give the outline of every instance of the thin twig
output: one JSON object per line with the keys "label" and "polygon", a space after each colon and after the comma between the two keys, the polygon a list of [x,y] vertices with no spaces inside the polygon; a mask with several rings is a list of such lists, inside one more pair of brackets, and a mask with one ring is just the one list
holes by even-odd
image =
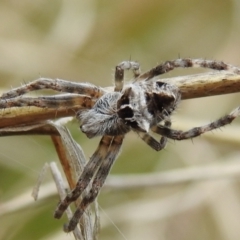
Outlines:
{"label": "thin twig", "polygon": [[[201,181],[215,181],[225,179],[238,179],[240,176],[240,165],[238,160],[229,160],[228,163],[204,166],[201,166],[169,171],[161,173],[154,173],[134,175],[110,175],[107,180],[102,190],[110,190],[110,189],[118,191],[154,187],[175,186],[181,184],[193,183],[197,183]],[[32,189],[30,189],[10,201],[1,204],[0,209],[0,215],[8,214],[15,211],[25,208],[34,203],[29,197],[31,194]],[[51,183],[47,183],[42,185],[41,190],[41,198],[47,198],[51,196],[55,195],[55,184]]]}
{"label": "thin twig", "polygon": [[[55,183],[61,200],[63,200],[64,199],[66,195],[64,185],[64,181],[59,170],[58,170],[57,166],[55,162],[51,162],[49,165]],[[74,236],[76,240],[82,240],[84,239],[78,227],[76,227],[73,232]],[[71,219],[73,215],[71,209],[67,207],[66,214],[69,220]]]}
{"label": "thin twig", "polygon": [[227,178],[236,178],[240,177],[240,164],[236,163],[232,164],[225,164],[211,165],[199,167],[189,168],[177,170],[173,170],[166,172],[161,173],[141,174],[118,176],[117,175],[111,176],[106,180],[105,189],[109,189],[120,190],[144,188],[165,186],[183,184],[200,181],[213,180]]}
{"label": "thin twig", "polygon": [[179,87],[182,95],[182,100],[205,97],[240,92],[240,75],[235,74],[223,71],[219,72],[212,72],[201,74],[183,76],[165,79],[158,79],[165,82],[171,83]]}

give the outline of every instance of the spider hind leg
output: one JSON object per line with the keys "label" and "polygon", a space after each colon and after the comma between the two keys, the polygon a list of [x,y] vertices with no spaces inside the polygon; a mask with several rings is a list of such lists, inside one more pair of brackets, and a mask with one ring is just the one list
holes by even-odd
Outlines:
{"label": "spider hind leg", "polygon": [[86,188],[90,182],[92,178],[97,171],[103,160],[106,156],[109,146],[110,145],[112,141],[112,137],[108,136],[103,136],[101,140],[97,149],[88,162],[84,168],[84,169],[75,187],[70,194],[67,195],[64,200],[60,202],[55,211],[54,216],[54,217],[58,219],[61,218],[64,212],[70,204],[78,198]]}
{"label": "spider hind leg", "polygon": [[193,138],[198,136],[206,132],[214,130],[226,125],[230,124],[234,119],[240,116],[240,107],[235,108],[231,113],[224,116],[210,123],[199,127],[195,127],[187,131],[175,130],[168,127],[159,125],[160,126],[154,126],[152,130],[157,133],[168,138],[175,140],[183,140]]}

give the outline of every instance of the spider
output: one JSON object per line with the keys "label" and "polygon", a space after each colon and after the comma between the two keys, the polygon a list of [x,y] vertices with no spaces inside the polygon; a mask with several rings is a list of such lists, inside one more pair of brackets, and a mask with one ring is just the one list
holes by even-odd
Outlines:
{"label": "spider", "polygon": [[[215,61],[199,59],[178,59],[171,61],[167,61],[142,74],[140,72],[140,67],[137,62],[129,61],[122,62],[115,67],[115,87],[113,92],[109,92],[90,83],[77,83],[56,79],[50,79],[42,78],[10,91],[2,95],[0,99],[0,108],[18,107],[25,106],[35,106],[43,108],[51,108],[58,109],[62,107],[70,106],[79,107],[76,117],[80,122],[80,129],[89,139],[98,136],[102,136],[98,147],[87,163],[73,190],[58,205],[53,216],[59,219],[70,204],[81,196],[83,192],[90,183],[91,186],[90,191],[83,197],[72,218],[69,223],[64,225],[64,231],[67,232],[74,230],[87,207],[95,200],[99,193],[120,150],[124,137],[128,132],[132,131],[138,134],[141,139],[154,150],[159,151],[166,147],[167,139],[180,140],[194,138],[204,133],[231,123],[234,119],[240,115],[240,106],[229,114],[222,117],[217,120],[203,126],[193,128],[187,131],[175,130],[171,128],[171,115],[177,107],[181,99],[181,93],[178,87],[160,80],[156,80],[155,77],[170,71],[176,68],[186,68],[197,67],[230,71],[236,74],[240,74],[240,69],[231,65]],[[38,97],[34,98],[21,96],[27,93],[38,89],[50,89],[71,94]],[[131,83],[124,85],[124,70],[132,70],[134,76]],[[160,140],[157,140],[150,135],[151,131],[160,135]]]}

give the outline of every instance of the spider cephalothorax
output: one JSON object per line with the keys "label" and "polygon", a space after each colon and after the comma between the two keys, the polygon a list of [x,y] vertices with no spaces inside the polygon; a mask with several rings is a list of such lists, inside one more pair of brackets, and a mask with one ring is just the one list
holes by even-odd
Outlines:
{"label": "spider cephalothorax", "polygon": [[81,122],[81,130],[90,138],[97,136],[109,135],[113,136],[125,134],[131,130],[143,132],[147,133],[152,126],[169,118],[171,114],[176,107],[180,99],[180,93],[177,87],[171,85],[166,83],[150,81],[146,86],[138,83],[126,85],[126,87],[120,92],[115,92],[107,93],[100,98],[93,107],[92,109],[80,111],[78,117]]}
{"label": "spider cephalothorax", "polygon": [[[0,101],[0,108],[28,106],[35,106],[43,108],[52,108],[56,109],[71,105],[75,109],[79,109],[77,116],[81,123],[81,130],[90,138],[97,136],[102,136],[98,147],[86,165],[74,188],[71,193],[67,195],[65,199],[59,203],[54,215],[56,218],[60,218],[68,206],[80,196],[89,184],[91,185],[90,190],[83,197],[72,218],[69,223],[64,226],[64,230],[67,232],[74,230],[88,205],[94,201],[98,194],[120,150],[122,143],[125,134],[132,130],[138,134],[140,138],[154,150],[159,151],[165,147],[168,139],[180,140],[192,138],[204,133],[228,124],[240,115],[240,106],[227,115],[222,117],[215,121],[203,126],[193,128],[187,131],[175,130],[171,128],[171,114],[176,108],[180,100],[181,96],[180,90],[174,85],[157,80],[154,77],[179,67],[197,67],[210,68],[216,70],[227,70],[240,75],[240,69],[222,62],[198,59],[176,59],[159,65],[147,72],[140,74],[139,63],[128,61],[120,63],[116,68],[115,73],[115,87],[114,92],[108,92],[103,89],[88,83],[77,83],[56,79],[40,79],[8,92],[2,95]],[[28,92],[44,88],[51,89],[62,92],[68,92],[72,94],[47,97],[28,98],[19,96]],[[124,87],[124,70],[132,69],[134,74],[134,78],[132,82]],[[150,131],[156,133],[162,137],[158,141],[150,135]]]}

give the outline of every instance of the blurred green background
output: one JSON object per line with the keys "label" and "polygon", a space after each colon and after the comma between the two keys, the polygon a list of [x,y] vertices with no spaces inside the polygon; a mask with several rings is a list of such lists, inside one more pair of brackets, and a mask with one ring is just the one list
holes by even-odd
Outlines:
{"label": "blurred green background", "polygon": [[[163,61],[183,57],[214,59],[240,66],[240,0],[184,0],[180,1],[166,0],[99,1],[95,0],[51,0],[24,1],[2,0],[0,4],[0,85],[3,91],[33,80],[40,76],[65,79],[73,81],[88,81],[100,86],[108,86],[113,84],[114,67],[121,61],[131,59],[140,62],[143,72]],[[234,179],[196,183],[172,187],[142,189],[141,191],[102,191],[99,200],[101,208],[102,229],[99,238],[107,240],[113,239],[192,240],[238,240],[240,235],[240,184]],[[47,197],[41,197],[36,203],[32,200],[30,193],[45,162],[59,161],[49,137],[20,136],[0,138],[0,240],[73,239],[73,235],[62,233],[62,225],[67,219],[59,221],[52,217],[58,198],[55,192]],[[112,174],[122,174],[156,172],[163,172],[173,169],[203,166],[209,164],[238,163],[240,155],[239,119],[231,125],[191,141],[174,142],[170,141],[165,151],[155,152],[146,145],[134,134],[129,134],[125,139],[121,154],[112,170]],[[174,127],[187,129],[194,126],[207,123],[229,112],[240,104],[240,94],[230,95],[183,101],[173,117]],[[89,140],[80,132],[77,122],[69,125],[75,139],[80,143],[89,158],[97,146],[99,139]],[[166,76],[184,75],[199,72],[190,69],[171,72]],[[44,184],[53,182],[49,172]]]}

